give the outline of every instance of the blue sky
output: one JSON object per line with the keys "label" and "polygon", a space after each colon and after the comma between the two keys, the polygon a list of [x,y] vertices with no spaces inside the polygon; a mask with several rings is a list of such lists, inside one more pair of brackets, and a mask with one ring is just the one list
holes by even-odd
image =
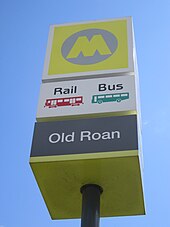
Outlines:
{"label": "blue sky", "polygon": [[120,227],[124,226],[135,227],[148,227],[152,226],[157,227],[166,227],[170,226],[169,206],[170,202],[170,198],[169,194],[170,188],[170,159],[169,144],[170,138],[169,127],[170,97],[169,88],[170,82],[169,69],[170,59],[169,55],[170,51],[170,31],[169,27],[170,15],[170,2],[167,0],[157,1],[93,0],[80,1],[74,0],[71,1],[67,0],[57,1],[53,0],[7,1],[0,0],[0,68],[1,84],[0,89],[1,105],[0,109],[1,119],[1,140],[0,187],[0,227],[33,227],[38,226],[45,227],[56,226],[65,227],[80,226],[80,220],[68,220],[52,221],[49,215],[30,168],[29,163],[29,159],[33,130],[36,114],[39,91],[49,29],[49,24],[56,24],[94,20],[108,19],[127,16],[133,16],[140,81],[142,120],[143,152],[144,158],[144,187],[146,207],[146,216],[103,218],[101,220],[101,227],[111,226]]}

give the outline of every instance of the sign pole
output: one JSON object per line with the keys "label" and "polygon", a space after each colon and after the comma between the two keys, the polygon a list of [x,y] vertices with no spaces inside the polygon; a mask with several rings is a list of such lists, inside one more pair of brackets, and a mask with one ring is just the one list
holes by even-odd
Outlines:
{"label": "sign pole", "polygon": [[100,186],[93,184],[87,184],[83,186],[82,186],[80,190],[82,194],[82,206],[81,223],[81,227],[99,227],[100,213],[100,195],[103,191],[103,190]]}

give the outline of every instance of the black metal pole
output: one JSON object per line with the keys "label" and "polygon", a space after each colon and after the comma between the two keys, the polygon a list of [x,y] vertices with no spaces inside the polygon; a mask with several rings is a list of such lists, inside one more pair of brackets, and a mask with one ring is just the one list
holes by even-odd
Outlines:
{"label": "black metal pole", "polygon": [[86,185],[82,186],[80,190],[82,194],[82,208],[81,223],[81,227],[99,227],[100,213],[100,195],[103,191],[103,190],[100,186],[93,184],[88,184]]}

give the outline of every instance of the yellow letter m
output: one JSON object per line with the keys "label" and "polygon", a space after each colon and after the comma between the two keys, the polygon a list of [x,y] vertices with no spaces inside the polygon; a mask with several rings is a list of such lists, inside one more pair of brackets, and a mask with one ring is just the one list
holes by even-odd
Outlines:
{"label": "yellow letter m", "polygon": [[100,55],[107,55],[112,54],[104,39],[102,35],[95,35],[91,38],[90,42],[86,36],[82,36],[78,37],[72,48],[68,54],[67,56],[67,60],[69,58],[76,58],[78,57],[80,53],[82,53],[84,57],[91,56],[93,56],[97,50]]}

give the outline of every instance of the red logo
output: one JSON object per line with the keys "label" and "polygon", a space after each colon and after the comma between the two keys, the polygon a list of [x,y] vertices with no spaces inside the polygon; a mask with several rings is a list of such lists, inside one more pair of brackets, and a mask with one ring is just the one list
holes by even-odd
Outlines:
{"label": "red logo", "polygon": [[83,98],[82,96],[78,96],[76,97],[70,97],[64,98],[48,99],[46,100],[45,105],[45,106],[43,107],[54,108],[61,106],[80,106],[78,105],[83,104]]}

